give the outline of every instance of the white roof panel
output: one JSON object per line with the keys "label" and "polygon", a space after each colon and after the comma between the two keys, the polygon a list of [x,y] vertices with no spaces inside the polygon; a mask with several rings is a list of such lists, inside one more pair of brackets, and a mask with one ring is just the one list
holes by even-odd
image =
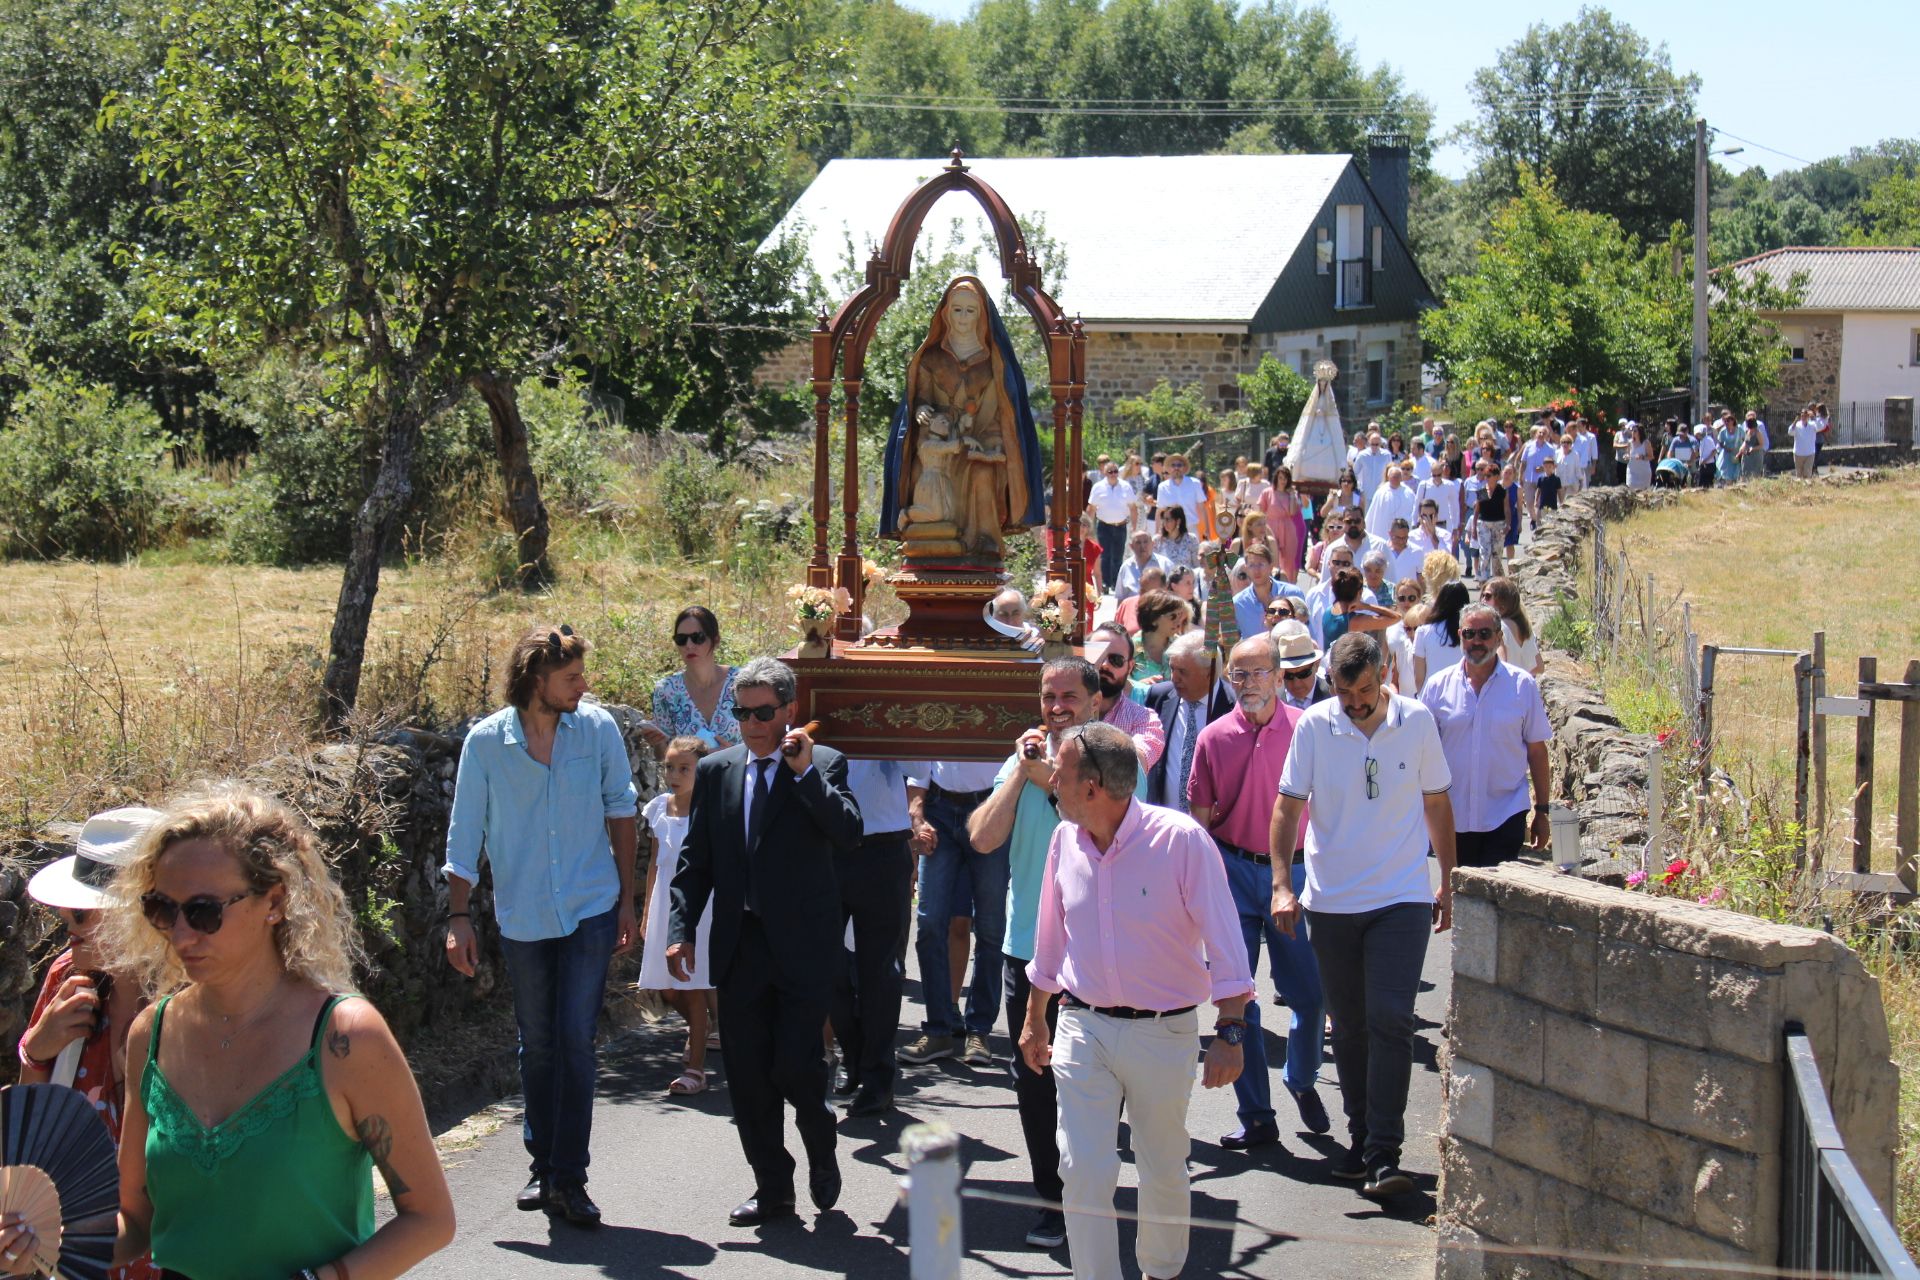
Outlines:
{"label": "white roof panel", "polygon": [[[1065,258],[1064,278],[1042,282],[1065,311],[1091,322],[1148,321],[1242,326],[1251,321],[1351,160],[1345,155],[967,159],[967,166],[1004,198],[1016,216],[1040,224]],[[861,272],[901,201],[949,162],[943,159],[836,159],[822,170],[773,234],[805,229],[811,264],[837,304],[849,237]],[[944,250],[953,220],[961,218],[969,242],[987,247],[978,261],[983,279],[1000,278],[984,217],[971,197],[954,191],[935,204],[922,227],[921,246]]]}

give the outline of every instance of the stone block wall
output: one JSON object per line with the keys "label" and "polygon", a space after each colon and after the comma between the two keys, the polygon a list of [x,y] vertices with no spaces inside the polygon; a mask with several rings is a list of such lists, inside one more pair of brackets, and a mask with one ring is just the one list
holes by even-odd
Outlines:
{"label": "stone block wall", "polygon": [[[1297,352],[1301,335],[1155,331],[1130,332],[1097,329],[1087,332],[1087,409],[1106,416],[1119,399],[1147,394],[1163,378],[1177,386],[1199,382],[1209,407],[1218,414],[1244,408],[1237,376],[1252,371],[1267,352]],[[1369,413],[1364,401],[1365,343],[1350,341],[1335,343],[1320,340],[1311,348],[1309,363],[1335,357],[1342,368],[1335,386],[1344,424],[1364,423]],[[1389,401],[1397,398],[1410,405],[1419,399],[1422,348],[1417,321],[1409,321],[1384,332],[1366,331],[1371,341],[1386,335],[1394,344],[1393,368],[1389,371]],[[802,339],[769,356],[756,371],[756,383],[785,388],[811,380],[811,341]],[[1045,368],[1027,370],[1030,383],[1045,383]]]}
{"label": "stone block wall", "polygon": [[1791,314],[1773,317],[1777,323],[1802,329],[1805,337],[1805,360],[1798,362],[1782,362],[1779,367],[1780,380],[1768,395],[1765,416],[1771,434],[1784,438],[1786,426],[1795,420],[1800,409],[1813,400],[1833,404],[1838,398],[1838,376],[1840,369],[1844,320],[1841,315],[1805,316]]}
{"label": "stone block wall", "polygon": [[1693,1272],[1628,1267],[1579,1254],[1773,1264],[1777,1251],[1785,1023],[1803,1023],[1818,1057],[1842,1135],[1873,1194],[1891,1211],[1897,1139],[1898,1084],[1877,984],[1847,947],[1827,934],[1611,887],[1524,863],[1494,871],[1463,869],[1455,874],[1454,963],[1438,1221],[1443,1234],[1437,1274],[1445,1280],[1491,1277],[1650,1276]]}

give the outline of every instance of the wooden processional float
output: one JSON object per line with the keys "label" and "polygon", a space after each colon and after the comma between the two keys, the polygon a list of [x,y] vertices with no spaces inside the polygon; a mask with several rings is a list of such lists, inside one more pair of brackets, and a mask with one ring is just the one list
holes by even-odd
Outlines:
{"label": "wooden processional float", "polygon": [[[868,263],[864,284],[812,332],[815,447],[812,501],[814,539],[807,586],[833,592],[839,603],[831,624],[785,658],[799,676],[800,721],[819,721],[818,738],[855,758],[1001,760],[1018,734],[1037,723],[1039,655],[987,622],[988,602],[1010,583],[1004,567],[1006,539],[1048,522],[1048,591],[1064,595],[1044,636],[1053,650],[1084,640],[1087,568],[1078,529],[1083,503],[1082,415],[1086,381],[1084,332],[1048,295],[1011,210],[996,191],[970,171],[956,148],[948,165],[905,198]],[[868,565],[857,535],[862,488],[858,446],[865,359],[880,319],[899,296],[925,216],[942,196],[958,191],[974,197],[993,229],[1002,276],[1045,340],[1053,419],[1052,482],[1045,481],[1024,378],[986,286],[968,276],[951,281],[908,370],[902,407],[891,426],[884,467],[880,536],[903,542],[904,565],[885,576],[909,611],[902,623],[861,636]],[[840,550],[830,556],[830,417],[836,365],[845,408]]]}

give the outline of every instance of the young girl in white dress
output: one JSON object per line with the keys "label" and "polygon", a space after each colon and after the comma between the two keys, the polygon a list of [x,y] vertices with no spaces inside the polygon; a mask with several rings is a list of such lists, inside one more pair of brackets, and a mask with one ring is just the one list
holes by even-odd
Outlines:
{"label": "young girl in white dress", "polygon": [[710,901],[697,927],[694,964],[690,978],[684,982],[671,975],[666,960],[671,883],[678,868],[681,847],[687,830],[696,764],[710,750],[699,737],[681,736],[667,743],[663,773],[668,790],[650,800],[643,810],[653,850],[649,862],[646,913],[641,922],[644,945],[642,965],[637,985],[641,990],[658,990],[687,1023],[688,1036],[683,1073],[670,1084],[668,1092],[679,1097],[701,1093],[708,1087],[705,1070],[712,985],[708,971],[708,942],[713,909]]}

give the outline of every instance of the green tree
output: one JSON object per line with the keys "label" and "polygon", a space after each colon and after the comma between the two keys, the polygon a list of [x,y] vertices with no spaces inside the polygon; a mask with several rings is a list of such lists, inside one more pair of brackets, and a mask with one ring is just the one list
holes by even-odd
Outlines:
{"label": "green tree", "polygon": [[1427,172],[1431,153],[1432,107],[1424,98],[1407,90],[1399,74],[1384,64],[1367,71],[1350,41],[1344,40],[1330,8],[1264,0],[1239,10],[1233,33],[1234,74],[1229,87],[1230,96],[1239,101],[1280,101],[1284,104],[1248,121],[1226,120],[1233,131],[1220,146],[1240,153],[1364,153],[1371,132],[1399,133],[1410,138],[1416,182]]}
{"label": "green tree", "polygon": [[[153,404],[176,435],[188,429],[195,392],[211,384],[204,370],[173,352],[142,349],[133,336],[137,299],[112,248],[148,220],[156,199],[139,171],[136,142],[124,127],[100,127],[99,108],[113,94],[135,91],[156,73],[166,53],[156,0],[0,0],[0,353],[11,356],[13,369],[62,369]],[[24,377],[0,374],[0,419]],[[203,441],[224,453],[227,441]]]}
{"label": "green tree", "polygon": [[[945,156],[956,144],[969,154],[990,155],[999,153],[1003,131],[1002,113],[975,76],[971,63],[974,42],[963,28],[904,7],[891,0],[848,0],[822,13],[846,48],[846,93],[832,103],[813,154],[822,162],[834,156],[916,158]],[[931,103],[936,97],[954,105]]]}
{"label": "green tree", "polygon": [[[1778,326],[1760,313],[1792,309],[1804,298],[1806,279],[1802,272],[1777,285],[1766,272],[1757,272],[1749,282],[1729,271],[1717,273],[1709,309],[1708,348],[1708,377],[1712,400],[1738,409],[1764,406],[1766,394],[1778,383],[1785,345]],[[1691,282],[1691,266],[1684,279]]]}
{"label": "green tree", "polygon": [[1298,372],[1269,353],[1264,355],[1253,372],[1239,375],[1238,383],[1245,396],[1248,412],[1253,425],[1259,428],[1264,438],[1278,431],[1290,431],[1295,427],[1313,389],[1313,383]]}
{"label": "green tree", "polygon": [[1852,237],[1855,244],[1905,246],[1920,245],[1920,173],[1891,173],[1874,184],[1861,204],[1861,224]]}
{"label": "green tree", "polygon": [[[380,565],[411,492],[423,425],[473,384],[485,393],[570,356],[601,354],[679,327],[690,313],[708,255],[685,228],[736,226],[753,213],[754,184],[738,182],[798,128],[811,90],[809,66],[768,65],[755,39],[793,14],[786,0],[604,3],[522,0],[499,7],[433,0],[400,6],[357,0],[310,8],[265,0],[172,0],[168,62],[150,92],[125,101],[153,178],[170,186],[169,222],[192,233],[196,251],[170,257],[136,241],[130,256],[154,282],[149,324],[214,356],[244,355],[265,344],[286,344],[320,355],[379,440],[379,466],[355,517],[324,679],[329,723],[338,723],[354,706]],[[516,470],[532,475],[522,426]]]}
{"label": "green tree", "polygon": [[1836,244],[1844,235],[1841,217],[1822,208],[1806,196],[1797,193],[1779,201],[1764,193],[1723,212],[1713,213],[1710,223],[1711,262],[1717,266],[1787,246]]}
{"label": "green tree", "polygon": [[1585,402],[1609,403],[1670,381],[1682,356],[1684,295],[1676,294],[1672,276],[1609,216],[1567,208],[1551,180],[1536,181],[1523,173],[1520,194],[1496,215],[1473,274],[1454,279],[1446,306],[1427,314],[1422,328],[1436,362],[1453,383],[1471,397],[1558,398],[1574,387]]}
{"label": "green tree", "polygon": [[1699,77],[1675,73],[1665,45],[1655,46],[1604,8],[1582,8],[1574,20],[1556,27],[1538,23],[1473,76],[1471,87],[1479,119],[1464,130],[1497,202],[1519,194],[1526,174],[1553,174],[1569,207],[1614,216],[1626,231],[1648,241],[1663,236],[1671,221],[1689,216],[1692,201],[1695,103]]}

